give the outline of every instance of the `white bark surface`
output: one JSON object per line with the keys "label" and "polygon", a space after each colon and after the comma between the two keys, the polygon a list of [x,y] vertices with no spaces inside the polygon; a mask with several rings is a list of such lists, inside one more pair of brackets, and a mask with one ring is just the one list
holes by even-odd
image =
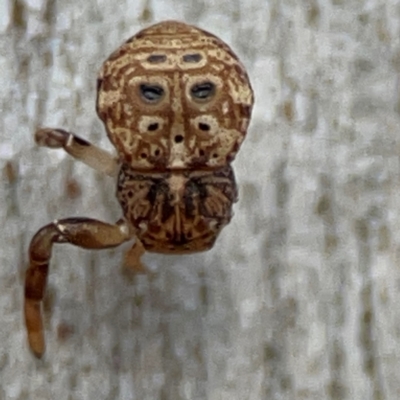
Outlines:
{"label": "white bark surface", "polygon": [[[0,0],[0,166],[2,173],[0,188],[1,249],[0,254],[0,399],[71,399],[176,400],[183,399],[238,400],[316,399],[373,400],[400,399],[400,188],[399,139],[400,3],[395,0],[344,1],[338,0],[203,0],[199,1],[21,0]],[[203,27],[230,43],[248,68],[256,94],[256,105],[249,134],[234,164],[240,189],[240,201],[235,207],[235,217],[209,253],[175,257],[147,254],[145,260],[153,274],[136,278],[123,274],[120,267],[124,248],[94,253],[66,245],[55,246],[46,300],[47,353],[43,361],[36,361],[27,349],[22,314],[23,279],[29,241],[38,228],[58,217],[87,216],[112,222],[120,216],[120,208],[114,197],[114,181],[94,172],[60,152],[35,147],[32,134],[39,125],[66,128],[99,145],[111,149],[94,109],[96,74],[102,62],[121,43],[142,28],[163,19],[176,19]]]}

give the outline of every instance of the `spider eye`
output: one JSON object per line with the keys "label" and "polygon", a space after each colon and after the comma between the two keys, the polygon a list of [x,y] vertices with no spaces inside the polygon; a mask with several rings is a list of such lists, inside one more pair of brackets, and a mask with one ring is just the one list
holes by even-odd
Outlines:
{"label": "spider eye", "polygon": [[190,92],[193,98],[197,100],[205,100],[211,97],[215,94],[215,90],[216,88],[214,83],[208,81],[196,84],[191,87]]}
{"label": "spider eye", "polygon": [[143,99],[144,99],[149,102],[154,103],[158,101],[162,98],[164,94],[164,90],[161,86],[149,84],[141,84],[140,87],[140,93]]}

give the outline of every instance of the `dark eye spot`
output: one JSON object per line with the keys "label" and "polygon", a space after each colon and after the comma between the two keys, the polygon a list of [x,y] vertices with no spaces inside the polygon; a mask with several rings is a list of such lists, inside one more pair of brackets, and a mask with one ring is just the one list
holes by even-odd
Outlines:
{"label": "dark eye spot", "polygon": [[161,63],[166,61],[166,56],[161,54],[151,54],[147,59],[148,62],[151,63],[156,64]]}
{"label": "dark eye spot", "polygon": [[199,155],[202,156],[206,155],[205,154],[204,150],[200,149],[199,151]]}
{"label": "dark eye spot", "polygon": [[147,158],[147,154],[145,153],[141,153],[140,156],[142,159],[146,159]]}
{"label": "dark eye spot", "polygon": [[208,82],[204,82],[196,84],[190,89],[190,92],[193,98],[200,100],[204,100],[209,98],[213,96],[215,94],[215,90],[216,88],[214,83],[207,81]]}
{"label": "dark eye spot", "polygon": [[153,103],[158,101],[162,98],[164,94],[164,90],[161,86],[157,85],[149,84],[141,84],[140,87],[140,93],[143,99],[144,99],[149,102]]}
{"label": "dark eye spot", "polygon": [[203,57],[199,54],[197,53],[195,54],[187,54],[183,56],[183,61],[186,62],[191,63],[195,63],[199,62],[202,58]]}
{"label": "dark eye spot", "polygon": [[149,124],[148,129],[148,131],[154,131],[158,129],[159,125],[158,123],[151,123],[153,124]]}
{"label": "dark eye spot", "polygon": [[210,130],[210,126],[207,124],[203,123],[199,123],[198,126],[200,130],[204,131],[208,131]]}
{"label": "dark eye spot", "polygon": [[154,153],[155,156],[158,156],[160,154],[160,150],[158,149],[156,149]]}
{"label": "dark eye spot", "polygon": [[174,138],[175,143],[181,143],[183,140],[184,139],[182,135],[176,135]]}
{"label": "dark eye spot", "polygon": [[217,153],[213,153],[212,157],[215,158],[219,157],[218,156],[218,154]]}

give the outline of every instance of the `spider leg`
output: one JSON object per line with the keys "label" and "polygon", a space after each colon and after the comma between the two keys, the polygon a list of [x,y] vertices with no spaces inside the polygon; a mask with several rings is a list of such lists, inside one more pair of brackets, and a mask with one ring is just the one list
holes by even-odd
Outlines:
{"label": "spider leg", "polygon": [[147,273],[146,267],[142,264],[141,260],[141,256],[145,253],[145,249],[142,243],[137,239],[135,243],[133,244],[132,248],[127,251],[125,255],[124,262],[124,267],[128,268],[136,274],[143,274]]}
{"label": "spider leg", "polygon": [[39,358],[43,355],[45,347],[41,306],[46,286],[49,266],[49,262],[51,257],[52,247],[54,243],[69,243],[87,249],[101,249],[115,247],[132,238],[133,234],[127,223],[123,219],[114,224],[110,224],[96,220],[87,218],[69,218],[56,221],[41,228],[33,237],[29,249],[29,266],[26,272],[25,281],[24,310],[28,340],[30,348],[35,355]]}
{"label": "spider leg", "polygon": [[35,132],[35,141],[40,146],[52,148],[64,148],[65,151],[72,156],[98,171],[111,176],[116,176],[118,172],[118,159],[108,152],[71,133],[61,129],[43,128]]}

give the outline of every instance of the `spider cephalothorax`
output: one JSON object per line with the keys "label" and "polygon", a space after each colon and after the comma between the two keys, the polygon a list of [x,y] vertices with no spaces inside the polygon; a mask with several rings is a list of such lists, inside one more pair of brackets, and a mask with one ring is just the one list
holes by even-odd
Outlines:
{"label": "spider cephalothorax", "polygon": [[115,225],[87,218],[69,218],[55,221],[41,228],[32,239],[29,250],[30,265],[26,273],[25,290],[25,317],[30,348],[39,358],[45,350],[41,309],[53,243],[68,243],[89,249],[98,249],[118,246],[127,240],[136,239],[126,258],[126,264],[138,270],[141,266],[140,257],[145,250],[164,253],[187,253],[206,250],[212,247],[220,231],[231,220],[233,203],[237,200],[237,189],[231,164],[246,134],[253,103],[253,93],[244,67],[229,47],[215,36],[197,28],[176,21],[167,21],[155,25],[142,31],[126,42],[107,59],[101,68],[98,80],[97,111],[105,125],[107,133],[119,155],[115,157],[71,133],[61,129],[43,128],[36,132],[35,138],[38,144],[52,148],[64,148],[69,154],[102,172],[118,178],[116,195],[122,207],[123,216]]}

